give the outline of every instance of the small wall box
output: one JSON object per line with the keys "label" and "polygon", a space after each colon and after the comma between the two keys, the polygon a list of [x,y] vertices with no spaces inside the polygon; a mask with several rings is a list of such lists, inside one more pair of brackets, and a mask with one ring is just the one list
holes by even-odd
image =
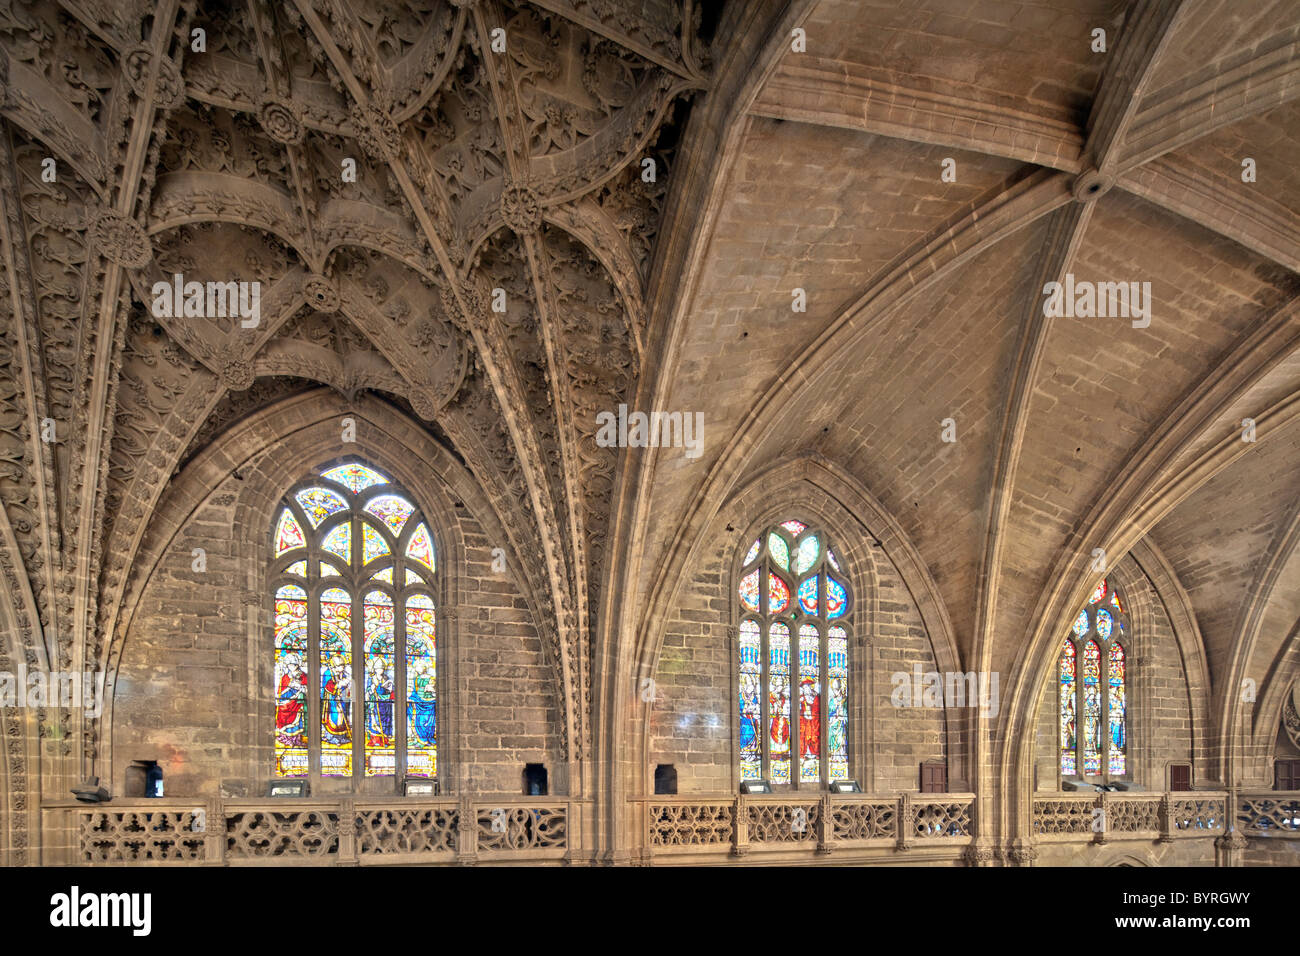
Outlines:
{"label": "small wall box", "polygon": [[861,788],[856,780],[837,780],[830,783],[829,788],[830,792],[835,793],[862,793]]}
{"label": "small wall box", "polygon": [[740,783],[740,792],[747,794],[769,794],[773,792],[770,782],[763,780],[747,780]]}
{"label": "small wall box", "polygon": [[274,798],[301,798],[309,796],[309,782],[305,780],[279,780],[268,783],[268,796]]}
{"label": "small wall box", "polygon": [[438,782],[428,778],[404,778],[403,785],[403,796],[415,796],[426,797],[439,795],[440,790]]}

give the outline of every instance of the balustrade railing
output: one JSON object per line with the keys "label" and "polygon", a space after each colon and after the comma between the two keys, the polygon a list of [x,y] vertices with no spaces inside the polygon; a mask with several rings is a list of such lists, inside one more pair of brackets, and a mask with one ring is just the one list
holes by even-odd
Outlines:
{"label": "balustrade railing", "polygon": [[570,826],[580,800],[466,799],[449,798],[397,801],[372,798],[184,801],[177,798],[119,801],[93,806],[59,802],[45,804],[44,810],[52,824],[59,815],[71,816],[76,835],[72,862],[83,864],[358,865],[397,863],[455,863],[565,860],[573,849]]}
{"label": "balustrade railing", "polygon": [[719,851],[740,856],[771,851],[806,851],[825,854],[839,849],[908,848],[914,845],[962,846],[974,837],[975,795],[967,793],[906,795],[826,794],[805,797],[794,794],[750,795],[703,795],[691,797],[644,797],[630,801],[643,815],[646,847],[651,856]]}

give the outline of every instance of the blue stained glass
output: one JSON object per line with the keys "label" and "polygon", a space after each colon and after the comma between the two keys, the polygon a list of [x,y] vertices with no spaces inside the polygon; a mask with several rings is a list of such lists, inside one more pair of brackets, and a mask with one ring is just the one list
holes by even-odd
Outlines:
{"label": "blue stained glass", "polygon": [[811,615],[816,615],[818,608],[818,577],[814,576],[802,582],[799,586],[797,594],[800,605],[805,613]]}
{"label": "blue stained glass", "polygon": [[1081,610],[1073,625],[1073,631],[1075,635],[1081,637],[1087,633],[1089,629],[1089,622],[1086,610]]}
{"label": "blue stained glass", "polygon": [[827,617],[833,619],[843,616],[847,609],[847,593],[844,587],[836,580],[828,576],[826,580],[826,591]]}
{"label": "blue stained glass", "polygon": [[1098,635],[1103,640],[1107,640],[1110,636],[1112,629],[1112,618],[1106,609],[1102,608],[1096,611],[1097,618],[1096,627]]}

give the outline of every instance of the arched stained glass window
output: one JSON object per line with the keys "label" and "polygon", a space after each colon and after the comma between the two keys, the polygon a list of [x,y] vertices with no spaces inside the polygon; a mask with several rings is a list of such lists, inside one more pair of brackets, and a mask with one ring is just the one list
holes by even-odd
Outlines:
{"label": "arched stained glass window", "polygon": [[275,773],[277,777],[367,778],[372,777],[437,776],[436,565],[434,542],[428,526],[410,500],[381,473],[358,461],[347,461],[292,489],[279,508],[273,529],[271,581],[275,600]]}
{"label": "arched stained glass window", "polygon": [[764,530],[748,547],[735,587],[741,612],[738,647],[738,698],[740,780],[766,779],[776,786],[819,788],[831,781],[849,779],[849,623],[851,592],[824,531],[793,519]]}
{"label": "arched stained glass window", "polygon": [[1060,773],[1067,777],[1124,777],[1127,773],[1127,690],[1126,655],[1123,646],[1128,624],[1124,601],[1105,578],[1095,588],[1086,607],[1079,612],[1064,643],[1058,662]]}

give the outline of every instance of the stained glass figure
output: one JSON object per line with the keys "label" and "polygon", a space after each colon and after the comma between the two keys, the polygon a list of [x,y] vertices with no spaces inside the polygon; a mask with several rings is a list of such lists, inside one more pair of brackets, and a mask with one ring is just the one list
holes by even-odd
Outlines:
{"label": "stained glass figure", "polygon": [[740,669],[739,692],[741,780],[755,780],[762,778],[762,745],[760,696],[761,688],[761,639],[760,626],[756,620],[748,619],[742,622],[740,629]]}
{"label": "stained glass figure", "polygon": [[276,723],[276,775],[282,777],[306,776],[309,771],[307,712],[307,682],[306,657],[309,650],[306,591],[296,585],[284,585],[275,594],[275,653]]}
{"label": "stained glass figure", "polygon": [[285,570],[285,574],[296,575],[302,577],[307,577],[307,563],[304,559],[303,561],[298,561],[288,566]]}
{"label": "stained glass figure", "polygon": [[331,515],[346,509],[348,505],[340,495],[329,489],[318,487],[313,487],[297,492],[295,498],[306,514],[309,522],[313,528],[319,527],[322,522]]}
{"label": "stained glass figure", "polygon": [[829,628],[827,645],[828,689],[827,697],[828,715],[827,727],[828,737],[827,748],[830,781],[849,779],[848,764],[848,707],[847,688],[849,675],[848,662],[848,632],[841,626],[836,625]]}
{"label": "stained glass figure", "polygon": [[1109,734],[1108,747],[1108,757],[1109,773],[1117,775],[1126,774],[1126,711],[1125,656],[1122,646],[1116,643],[1111,646],[1109,653],[1109,692],[1108,725]]}
{"label": "stained glass figure", "polygon": [[769,743],[771,778],[773,783],[790,783],[790,738],[791,734],[790,667],[790,631],[788,626],[781,622],[774,622],[769,628],[768,694],[769,698]]}
{"label": "stained glass figure", "polygon": [[407,693],[407,771],[411,776],[436,777],[437,761],[437,708],[436,635],[434,602],[428,595],[414,594],[407,601],[406,613]]}
{"label": "stained glass figure", "polygon": [[327,776],[352,776],[352,670],[351,599],[346,591],[335,588],[321,594],[320,615],[321,761],[321,774]]}
{"label": "stained glass figure", "polygon": [[1100,773],[1101,751],[1100,726],[1101,722],[1100,653],[1097,643],[1090,640],[1084,645],[1082,675],[1083,699],[1083,761],[1085,774],[1094,775]]}
{"label": "stained glass figure", "polygon": [[372,590],[364,599],[365,706],[365,776],[391,775],[396,773],[395,732],[393,708],[395,683],[395,626],[393,601],[386,593]]}
{"label": "stained glass figure", "polygon": [[1066,776],[1073,776],[1076,772],[1077,736],[1076,693],[1075,689],[1076,671],[1076,653],[1073,641],[1067,638],[1059,661],[1060,727],[1060,745],[1061,773]]}
{"label": "stained glass figure", "polygon": [[819,632],[816,626],[804,623],[799,630],[799,745],[800,781],[805,782],[818,782],[821,778],[821,690]]}

